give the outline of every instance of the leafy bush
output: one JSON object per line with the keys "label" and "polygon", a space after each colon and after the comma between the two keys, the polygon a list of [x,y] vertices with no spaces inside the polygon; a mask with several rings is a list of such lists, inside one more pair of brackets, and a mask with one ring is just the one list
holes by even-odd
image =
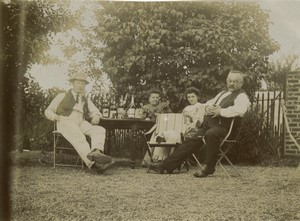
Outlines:
{"label": "leafy bush", "polygon": [[24,110],[23,126],[24,130],[22,136],[22,149],[39,150],[51,149],[52,144],[52,140],[53,122],[52,122],[45,118],[44,112],[45,110],[52,100],[61,90],[55,89],[56,88],[45,91],[43,91],[36,81],[30,76],[28,76],[28,84],[25,91],[24,95],[23,112]]}
{"label": "leafy bush", "polygon": [[263,129],[265,122],[264,116],[262,116],[258,110],[258,107],[255,107],[247,112],[244,117],[242,126],[241,130],[236,147],[232,148],[228,155],[233,162],[238,163],[248,163],[252,164],[261,162],[265,157],[271,154],[266,144],[265,139],[267,131]]}

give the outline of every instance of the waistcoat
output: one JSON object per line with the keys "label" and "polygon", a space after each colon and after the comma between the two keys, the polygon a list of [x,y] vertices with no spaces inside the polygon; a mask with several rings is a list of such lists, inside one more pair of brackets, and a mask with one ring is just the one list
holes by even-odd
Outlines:
{"label": "waistcoat", "polygon": [[[220,116],[219,116],[212,118],[212,116],[210,115],[205,115],[206,121],[206,126],[203,122],[203,126],[206,127],[210,128],[212,127],[219,126],[229,129],[231,122],[233,118],[227,118]],[[244,93],[245,93],[244,90],[240,89],[240,90],[234,92],[222,99],[219,105],[222,108],[226,108],[234,105],[234,101],[239,94]],[[234,117],[235,119],[232,132],[231,133],[230,137],[233,138],[238,134],[242,123],[242,117]],[[216,104],[220,98],[225,92],[223,92],[218,98],[215,103]]]}
{"label": "waistcoat", "polygon": [[[60,115],[64,116],[68,116],[72,113],[73,109],[74,105],[75,107],[76,102],[72,93],[71,94],[71,90],[69,90],[65,95],[65,96],[59,105],[57,109],[57,114]],[[89,120],[87,99],[84,95],[82,98],[83,104],[84,102],[83,109],[83,116],[85,120]]]}

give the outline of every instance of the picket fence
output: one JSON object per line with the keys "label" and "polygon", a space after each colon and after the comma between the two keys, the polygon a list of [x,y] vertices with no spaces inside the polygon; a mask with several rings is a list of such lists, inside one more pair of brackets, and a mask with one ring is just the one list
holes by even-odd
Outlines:
{"label": "picket fence", "polygon": [[284,91],[261,91],[256,93],[255,100],[251,103],[251,108],[259,111],[259,113],[264,121],[261,128],[261,133],[264,137],[263,141],[265,145],[269,148],[271,152],[280,156],[283,154],[284,140],[285,138],[284,133],[283,113],[280,104],[284,98]]}

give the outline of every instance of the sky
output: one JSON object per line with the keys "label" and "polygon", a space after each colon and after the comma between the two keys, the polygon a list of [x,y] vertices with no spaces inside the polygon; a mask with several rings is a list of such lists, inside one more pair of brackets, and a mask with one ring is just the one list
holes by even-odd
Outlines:
{"label": "sky", "polygon": [[[300,0],[262,0],[258,2],[262,9],[269,10],[270,12],[270,20],[272,23],[269,28],[269,32],[272,38],[280,44],[280,50],[272,55],[269,59],[274,60],[281,59],[291,54],[295,54],[300,57]],[[67,80],[68,65],[73,61],[64,61],[62,57],[62,64],[58,65],[49,65],[45,66],[39,65],[33,65],[32,69],[29,72],[32,76],[36,78],[43,89],[55,87],[66,89],[70,88],[70,84]],[[80,33],[76,32],[76,30],[72,30],[67,34],[58,34],[54,39],[54,45],[50,48],[49,54],[59,57],[63,54],[57,45],[61,42],[68,43],[69,39],[67,36],[70,35],[80,39],[82,37]],[[87,12],[82,19],[84,23],[88,26],[96,25],[92,10],[87,10]],[[86,58],[84,53],[77,53],[72,59],[75,61],[82,61]],[[73,10],[77,10],[81,5],[83,1],[73,1],[71,6]],[[86,91],[90,91],[93,85],[89,84]],[[297,66],[300,66],[300,58],[299,58]]]}
{"label": "sky", "polygon": [[268,1],[260,1],[260,5],[262,9],[270,10],[270,19],[273,24],[270,25],[269,32],[273,39],[275,39],[281,46],[280,50],[272,56],[272,60],[273,59],[281,58],[282,56],[286,56],[290,54],[295,54],[300,56],[300,12],[300,0],[272,1]]}

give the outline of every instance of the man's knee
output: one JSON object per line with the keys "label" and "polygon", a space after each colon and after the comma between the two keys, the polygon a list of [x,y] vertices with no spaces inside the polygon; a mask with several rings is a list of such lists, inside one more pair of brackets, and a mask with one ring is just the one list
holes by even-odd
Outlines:
{"label": "man's knee", "polygon": [[218,127],[220,128],[213,128],[207,131],[204,137],[206,142],[210,140],[218,141],[223,139],[226,135],[226,129],[222,128]]}
{"label": "man's knee", "polygon": [[212,130],[208,130],[205,135],[205,137],[204,137],[206,141],[210,140],[215,139],[217,138],[217,134]]}
{"label": "man's knee", "polygon": [[179,152],[184,153],[190,154],[195,151],[195,150],[199,148],[200,149],[202,145],[202,143],[201,139],[188,139],[186,140],[177,148]]}

